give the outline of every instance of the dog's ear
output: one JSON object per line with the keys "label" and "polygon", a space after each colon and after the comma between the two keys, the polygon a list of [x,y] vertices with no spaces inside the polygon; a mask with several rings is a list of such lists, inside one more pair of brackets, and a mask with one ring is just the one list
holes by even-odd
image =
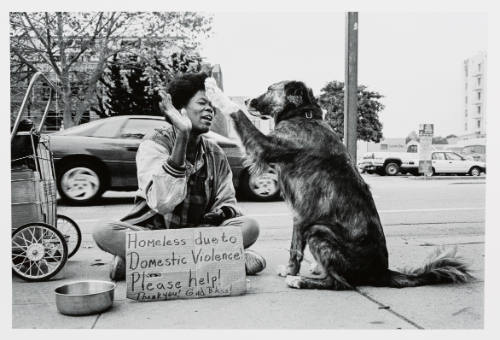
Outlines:
{"label": "dog's ear", "polygon": [[285,86],[285,95],[287,103],[296,106],[294,107],[299,107],[303,105],[307,105],[312,104],[316,102],[312,90],[306,86],[303,82],[295,81],[289,81]]}

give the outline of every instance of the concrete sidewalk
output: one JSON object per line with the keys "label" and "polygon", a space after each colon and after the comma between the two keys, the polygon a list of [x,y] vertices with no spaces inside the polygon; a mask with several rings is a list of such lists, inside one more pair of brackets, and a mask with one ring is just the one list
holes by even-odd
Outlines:
{"label": "concrete sidewalk", "polygon": [[[399,289],[368,287],[359,287],[359,291],[341,291],[296,290],[287,287],[283,278],[276,276],[276,266],[287,263],[291,229],[267,224],[262,228],[261,237],[252,248],[266,256],[268,267],[260,275],[247,278],[248,293],[244,296],[140,303],[125,298],[125,282],[118,282],[113,308],[102,314],[82,317],[70,317],[57,313],[54,290],[58,286],[75,280],[90,279],[107,280],[111,258],[95,246],[89,234],[85,234],[80,250],[54,279],[48,282],[28,283],[13,277],[12,316],[12,328],[82,328],[87,329],[122,328],[235,328],[374,329],[411,329],[420,328],[443,329],[471,329],[483,328],[484,282],[484,224],[471,222],[452,227],[441,224],[420,225],[416,228],[410,225],[394,226],[385,228],[390,257],[390,268],[417,266],[422,263],[435,246],[458,244],[459,254],[467,260],[475,271],[476,282],[463,285],[446,285]],[[303,264],[303,273],[308,271],[309,254]]]}

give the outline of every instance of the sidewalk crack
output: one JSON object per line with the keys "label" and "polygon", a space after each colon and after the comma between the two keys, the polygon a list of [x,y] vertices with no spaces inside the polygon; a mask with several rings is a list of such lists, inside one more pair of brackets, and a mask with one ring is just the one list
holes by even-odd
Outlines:
{"label": "sidewalk crack", "polygon": [[100,312],[97,316],[90,329],[94,329],[98,321],[102,314]]}
{"label": "sidewalk crack", "polygon": [[372,302],[373,302],[379,306],[379,309],[383,309],[394,315],[398,318],[412,325],[418,329],[423,329],[425,328],[421,326],[415,322],[409,319],[395,311],[389,306],[386,305],[373,298],[366,293],[362,291],[355,287],[354,286],[354,290],[361,295]]}

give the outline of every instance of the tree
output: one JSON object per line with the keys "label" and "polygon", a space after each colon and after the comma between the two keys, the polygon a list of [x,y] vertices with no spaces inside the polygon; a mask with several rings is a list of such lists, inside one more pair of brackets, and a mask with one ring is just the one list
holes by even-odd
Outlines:
{"label": "tree", "polygon": [[[211,18],[192,12],[153,12],[149,13],[135,12],[90,12],[78,13],[58,12],[54,13],[42,12],[11,12],[10,17],[10,35],[11,55],[15,60],[15,67],[27,68],[32,72],[41,71],[53,73],[57,80],[59,93],[64,104],[63,115],[64,123],[66,127],[78,124],[83,115],[95,101],[97,84],[103,73],[108,59],[120,51],[135,51],[137,55],[152,56],[161,54],[164,50],[176,45],[188,50],[193,50],[197,48],[202,38],[206,37],[211,28]],[[92,58],[92,64],[82,58]],[[11,67],[11,72],[17,71]]]}
{"label": "tree", "polygon": [[106,117],[129,113],[130,103],[129,105],[130,98],[129,94],[124,84],[122,72],[122,67],[119,62],[116,53],[113,57],[112,62],[109,63],[104,75],[100,80],[104,89],[106,97],[103,101],[101,97],[98,98],[100,110],[93,109],[98,112],[100,117]]}
{"label": "tree", "polygon": [[100,117],[135,114],[142,115],[162,115],[159,106],[161,99],[158,93],[159,86],[165,86],[174,78],[186,72],[200,72],[202,67],[202,58],[196,54],[188,54],[181,52],[175,52],[162,61],[157,55],[153,60],[140,59],[135,55],[126,54],[116,55],[108,64],[101,81],[103,88],[103,97],[100,97],[97,106],[92,108]]}
{"label": "tree", "polygon": [[[358,113],[357,128],[358,140],[378,142],[383,138],[382,129],[382,125],[378,118],[378,114],[385,106],[378,100],[383,97],[379,92],[368,91],[366,86],[360,85],[358,88]],[[325,118],[334,130],[343,138],[344,126],[344,86],[343,82],[335,81],[330,81],[321,90],[319,98],[320,105],[326,110],[326,114]]]}
{"label": "tree", "polygon": [[405,144],[408,144],[411,140],[415,140],[415,141],[419,142],[419,138],[417,133],[415,132],[417,131],[411,131],[408,135],[405,140]]}

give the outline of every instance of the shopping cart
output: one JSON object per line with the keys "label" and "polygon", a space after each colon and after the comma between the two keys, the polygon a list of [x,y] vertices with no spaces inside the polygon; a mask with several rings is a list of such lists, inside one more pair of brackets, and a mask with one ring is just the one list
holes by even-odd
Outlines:
{"label": "shopping cart", "polygon": [[[76,253],[81,242],[81,233],[77,224],[66,216],[57,214],[55,175],[49,136],[41,132],[51,102],[52,92],[55,88],[51,82],[41,72],[37,72],[32,78],[11,131],[11,206],[12,228],[12,263],[13,273],[27,281],[41,281],[49,279],[58,273],[64,266],[68,258]],[[31,120],[22,118],[23,112],[36,80],[43,78],[50,85],[51,92],[44,112],[37,128]]]}

